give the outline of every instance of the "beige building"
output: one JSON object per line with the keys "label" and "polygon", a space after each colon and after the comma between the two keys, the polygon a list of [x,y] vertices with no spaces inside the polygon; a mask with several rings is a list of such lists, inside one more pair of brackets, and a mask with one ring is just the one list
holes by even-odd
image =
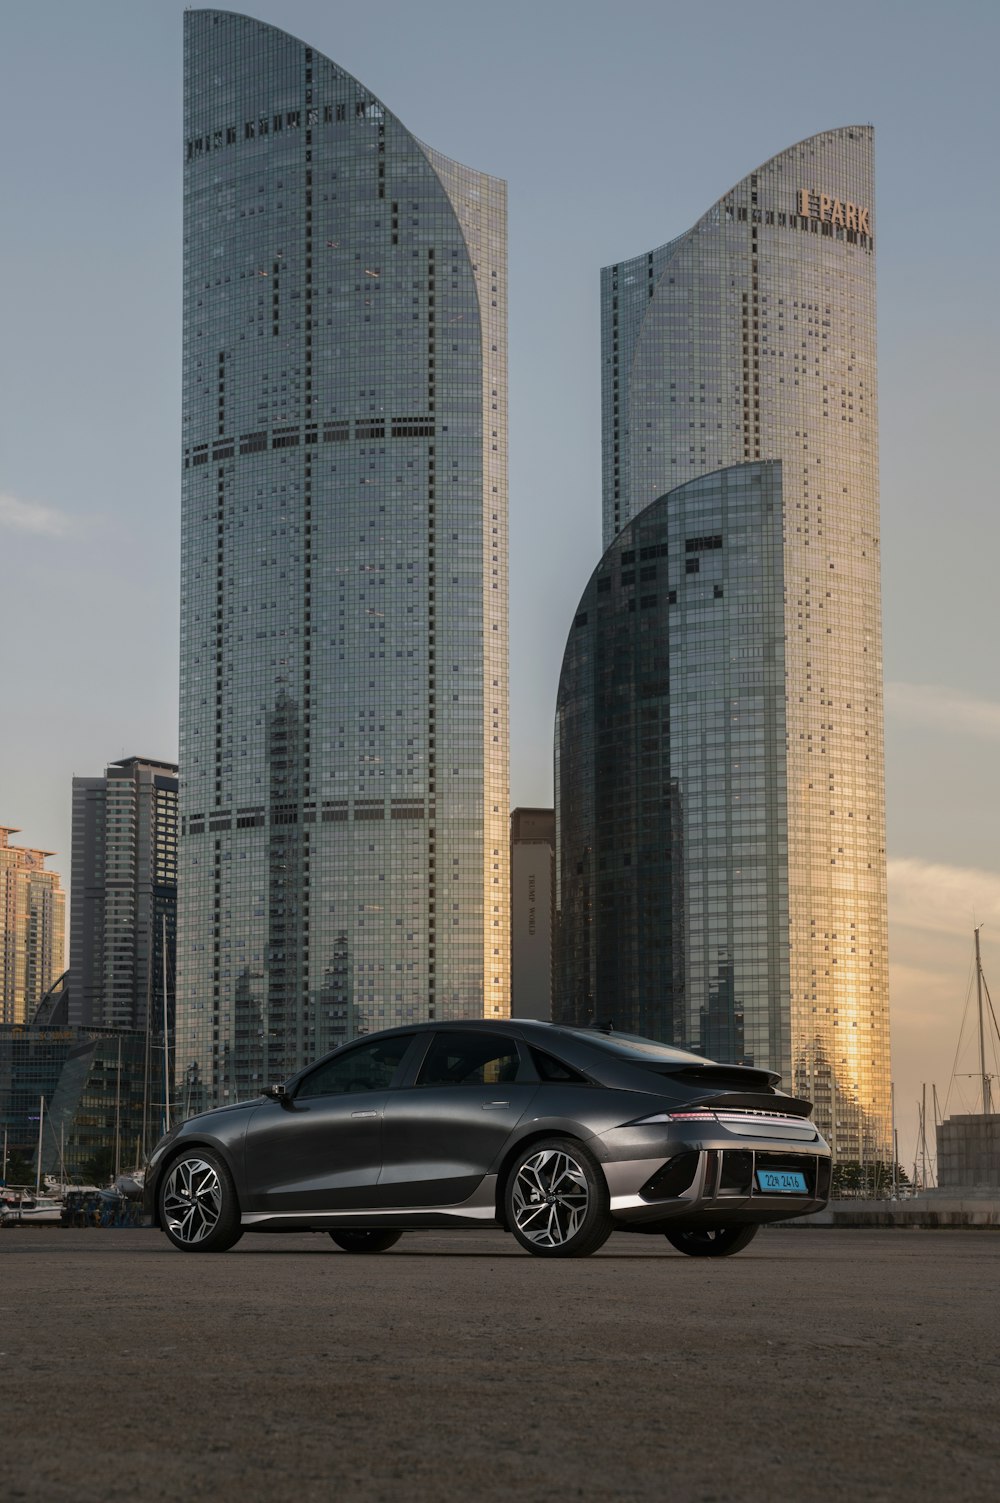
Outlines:
{"label": "beige building", "polygon": [[59,874],[44,869],[49,852],[10,844],[10,836],[19,832],[15,827],[0,827],[0,1023],[13,1024],[28,1022],[44,994],[62,972],[64,959],[65,899]]}

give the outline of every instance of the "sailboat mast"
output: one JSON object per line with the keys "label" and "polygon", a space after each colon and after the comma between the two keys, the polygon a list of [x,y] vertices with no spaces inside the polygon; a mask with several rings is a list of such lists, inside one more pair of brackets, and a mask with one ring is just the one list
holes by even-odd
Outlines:
{"label": "sailboat mast", "polygon": [[[149,1124],[152,1020],[153,1004],[153,964],[154,946],[151,935],[148,949],[147,962],[144,1055],[143,1098],[142,1111],[141,1154],[143,1159],[147,1152]],[[139,1153],[137,1153],[137,1170],[141,1161]]]}
{"label": "sailboat mast", "polygon": [[36,1196],[40,1193],[42,1169],[42,1149],[45,1103],[44,1096],[40,1096],[40,1106],[36,1177]]}
{"label": "sailboat mast", "polygon": [[164,1133],[169,1132],[171,1127],[170,1114],[168,1024],[167,952],[167,931],[166,914],[162,918],[162,997],[163,1019],[163,1068],[164,1090]]}
{"label": "sailboat mast", "polygon": [[122,1048],[121,1039],[119,1036],[118,1043],[115,1107],[114,1140],[114,1173],[116,1181],[121,1172],[121,1137],[120,1133],[121,1117],[121,1092]]}
{"label": "sailboat mast", "polygon": [[982,972],[980,948],[980,927],[974,930],[975,938],[976,966],[979,1042],[982,1106],[984,1116],[992,1113],[990,1080],[986,1069],[982,988]]}
{"label": "sailboat mast", "polygon": [[899,1164],[899,1153],[898,1130],[894,1126],[892,1131],[893,1147],[893,1199],[898,1199],[898,1172],[901,1166]]}

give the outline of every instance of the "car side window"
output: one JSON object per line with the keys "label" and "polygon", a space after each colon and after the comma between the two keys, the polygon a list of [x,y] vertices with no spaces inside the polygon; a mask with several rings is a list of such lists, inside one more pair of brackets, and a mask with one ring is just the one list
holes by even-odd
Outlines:
{"label": "car side window", "polygon": [[532,1060],[540,1079],[546,1082],[573,1084],[590,1084],[587,1078],[578,1071],[540,1049],[532,1047],[530,1051]]}
{"label": "car side window", "polygon": [[326,1061],[304,1078],[296,1092],[296,1098],[312,1097],[384,1089],[390,1087],[397,1069],[411,1042],[413,1035],[403,1035],[361,1044]]}
{"label": "car side window", "polygon": [[435,1039],[424,1061],[416,1081],[417,1086],[464,1086],[501,1085],[515,1080],[521,1064],[515,1040],[477,1031],[462,1032],[456,1031],[439,1034]]}

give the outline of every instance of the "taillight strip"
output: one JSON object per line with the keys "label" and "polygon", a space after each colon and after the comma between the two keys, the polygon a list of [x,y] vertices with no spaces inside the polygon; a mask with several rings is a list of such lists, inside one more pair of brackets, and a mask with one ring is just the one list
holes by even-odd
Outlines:
{"label": "taillight strip", "polygon": [[784,1125],[807,1126],[811,1125],[809,1118],[749,1109],[728,1111],[707,1109],[684,1112],[673,1112],[665,1114],[670,1121],[691,1121],[700,1122],[721,1121],[742,1122],[757,1121],[767,1125]]}

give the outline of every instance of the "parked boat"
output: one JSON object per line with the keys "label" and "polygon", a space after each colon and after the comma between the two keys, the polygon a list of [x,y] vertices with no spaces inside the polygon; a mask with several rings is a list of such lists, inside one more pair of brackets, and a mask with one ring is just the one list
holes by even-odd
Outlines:
{"label": "parked boat", "polygon": [[0,1225],[61,1224],[63,1207],[62,1201],[53,1197],[29,1195],[6,1195],[0,1203]]}

